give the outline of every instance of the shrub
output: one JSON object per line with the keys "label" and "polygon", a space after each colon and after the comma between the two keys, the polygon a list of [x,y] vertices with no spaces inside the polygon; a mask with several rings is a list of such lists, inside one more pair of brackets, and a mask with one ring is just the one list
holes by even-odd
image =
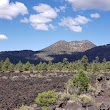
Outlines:
{"label": "shrub", "polygon": [[36,99],[35,100],[37,104],[43,107],[44,106],[54,105],[57,104],[58,98],[58,97],[57,93],[53,90],[50,90],[46,92],[39,93]]}
{"label": "shrub", "polygon": [[22,105],[20,108],[20,110],[34,110],[34,108],[30,106],[28,106]]}
{"label": "shrub", "polygon": [[43,72],[39,71],[38,78],[42,78],[43,76]]}
{"label": "shrub", "polygon": [[42,109],[43,110],[51,110],[51,108],[47,106],[43,106]]}
{"label": "shrub", "polygon": [[59,95],[59,99],[62,101],[67,100],[65,99],[70,99],[71,95],[66,93],[67,92],[63,92]]}
{"label": "shrub", "polygon": [[90,85],[88,89],[88,91],[92,93],[94,95],[96,91],[96,88]]}
{"label": "shrub", "polygon": [[69,94],[73,94],[73,80],[69,79],[71,80],[67,80],[69,81],[65,84],[66,88],[66,93]]}
{"label": "shrub", "polygon": [[93,101],[92,97],[89,95],[83,94],[79,96],[79,101],[82,105],[82,106],[86,108],[87,107],[92,105]]}

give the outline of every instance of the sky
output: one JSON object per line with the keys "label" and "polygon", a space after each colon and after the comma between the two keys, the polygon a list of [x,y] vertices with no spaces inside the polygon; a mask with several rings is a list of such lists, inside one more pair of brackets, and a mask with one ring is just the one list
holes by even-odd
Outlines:
{"label": "sky", "polygon": [[110,0],[0,0],[0,51],[4,51],[25,50],[33,50],[35,51],[40,50],[60,40],[71,41],[75,41],[88,40],[92,42],[98,46],[101,45],[110,44]]}

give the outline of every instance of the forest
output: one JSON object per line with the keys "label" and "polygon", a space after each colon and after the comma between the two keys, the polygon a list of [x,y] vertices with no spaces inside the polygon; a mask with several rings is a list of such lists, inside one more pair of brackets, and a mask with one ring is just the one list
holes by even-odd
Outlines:
{"label": "forest", "polygon": [[4,61],[0,61],[0,71],[3,72],[18,72],[16,71],[22,72],[26,71],[33,72],[46,71],[50,72],[48,71],[55,72],[71,72],[73,71],[82,69],[86,71],[90,71],[94,72],[99,71],[110,71],[110,61],[106,61],[105,57],[103,60],[104,61],[100,63],[99,61],[99,57],[97,56],[93,62],[88,62],[88,57],[85,55],[84,55],[81,60],[80,60],[73,62],[69,62],[67,58],[64,58],[62,62],[54,63],[53,64],[50,60],[48,63],[42,62],[44,63],[40,62],[39,64],[35,65],[30,63],[29,61],[24,64],[20,61],[16,64],[11,63],[9,58],[8,58]]}

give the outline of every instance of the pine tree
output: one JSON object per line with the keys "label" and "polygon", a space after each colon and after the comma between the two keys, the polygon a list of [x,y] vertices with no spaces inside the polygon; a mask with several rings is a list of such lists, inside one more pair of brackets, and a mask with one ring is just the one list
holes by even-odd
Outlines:
{"label": "pine tree", "polygon": [[31,66],[30,62],[28,61],[29,62],[25,63],[24,67],[24,71],[28,71]]}
{"label": "pine tree", "polygon": [[93,61],[92,66],[92,71],[95,72],[100,70],[98,61],[96,64],[96,61]]}
{"label": "pine tree", "polygon": [[23,71],[23,65],[21,61],[19,61],[16,65],[16,69],[21,72]]}
{"label": "pine tree", "polygon": [[49,71],[52,71],[53,67],[52,61],[49,61],[47,67],[48,72]]}
{"label": "pine tree", "polygon": [[95,62],[98,63],[99,63],[99,57],[97,57],[99,56],[95,57]]}
{"label": "pine tree", "polygon": [[88,62],[88,57],[85,55],[84,55],[81,60],[81,64],[83,65],[85,72],[87,70]]}
{"label": "pine tree", "polygon": [[30,73],[33,73],[33,69],[32,64],[29,68]]}
{"label": "pine tree", "polygon": [[42,71],[43,69],[43,63],[41,62],[37,65],[36,66],[36,67],[38,71]]}
{"label": "pine tree", "polygon": [[42,70],[45,71],[47,70],[47,64],[44,62],[42,65]]}
{"label": "pine tree", "polygon": [[14,65],[12,64],[10,64],[8,68],[8,71],[13,72],[14,72]]}
{"label": "pine tree", "polygon": [[3,61],[0,61],[0,71],[2,71]]}
{"label": "pine tree", "polygon": [[63,67],[63,63],[62,62],[58,62],[56,65],[56,69],[60,71],[61,71]]}
{"label": "pine tree", "polygon": [[89,77],[85,74],[83,70],[81,70],[77,73],[79,74],[76,74],[73,80],[73,83],[75,90],[76,93],[79,94],[86,92],[89,86],[90,82],[90,81]]}
{"label": "pine tree", "polygon": [[63,64],[66,65],[69,63],[68,59],[66,58],[63,59]]}
{"label": "pine tree", "polygon": [[2,67],[2,71],[8,71],[9,66],[11,63],[9,59],[10,58],[6,58],[5,62],[4,62]]}
{"label": "pine tree", "polygon": [[103,59],[103,63],[106,63],[107,62],[105,58]]}

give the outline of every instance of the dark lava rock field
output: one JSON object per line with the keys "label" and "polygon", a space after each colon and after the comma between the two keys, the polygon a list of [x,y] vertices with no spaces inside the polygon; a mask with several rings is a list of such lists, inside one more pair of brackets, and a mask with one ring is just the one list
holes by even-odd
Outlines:
{"label": "dark lava rock field", "polygon": [[13,109],[18,108],[23,104],[29,105],[33,103],[37,94],[44,91],[49,90],[55,89],[56,91],[61,92],[65,90],[64,85],[67,81],[72,75],[74,73],[48,73],[48,74],[44,72],[43,74],[39,73],[0,73],[0,110],[15,110]]}

